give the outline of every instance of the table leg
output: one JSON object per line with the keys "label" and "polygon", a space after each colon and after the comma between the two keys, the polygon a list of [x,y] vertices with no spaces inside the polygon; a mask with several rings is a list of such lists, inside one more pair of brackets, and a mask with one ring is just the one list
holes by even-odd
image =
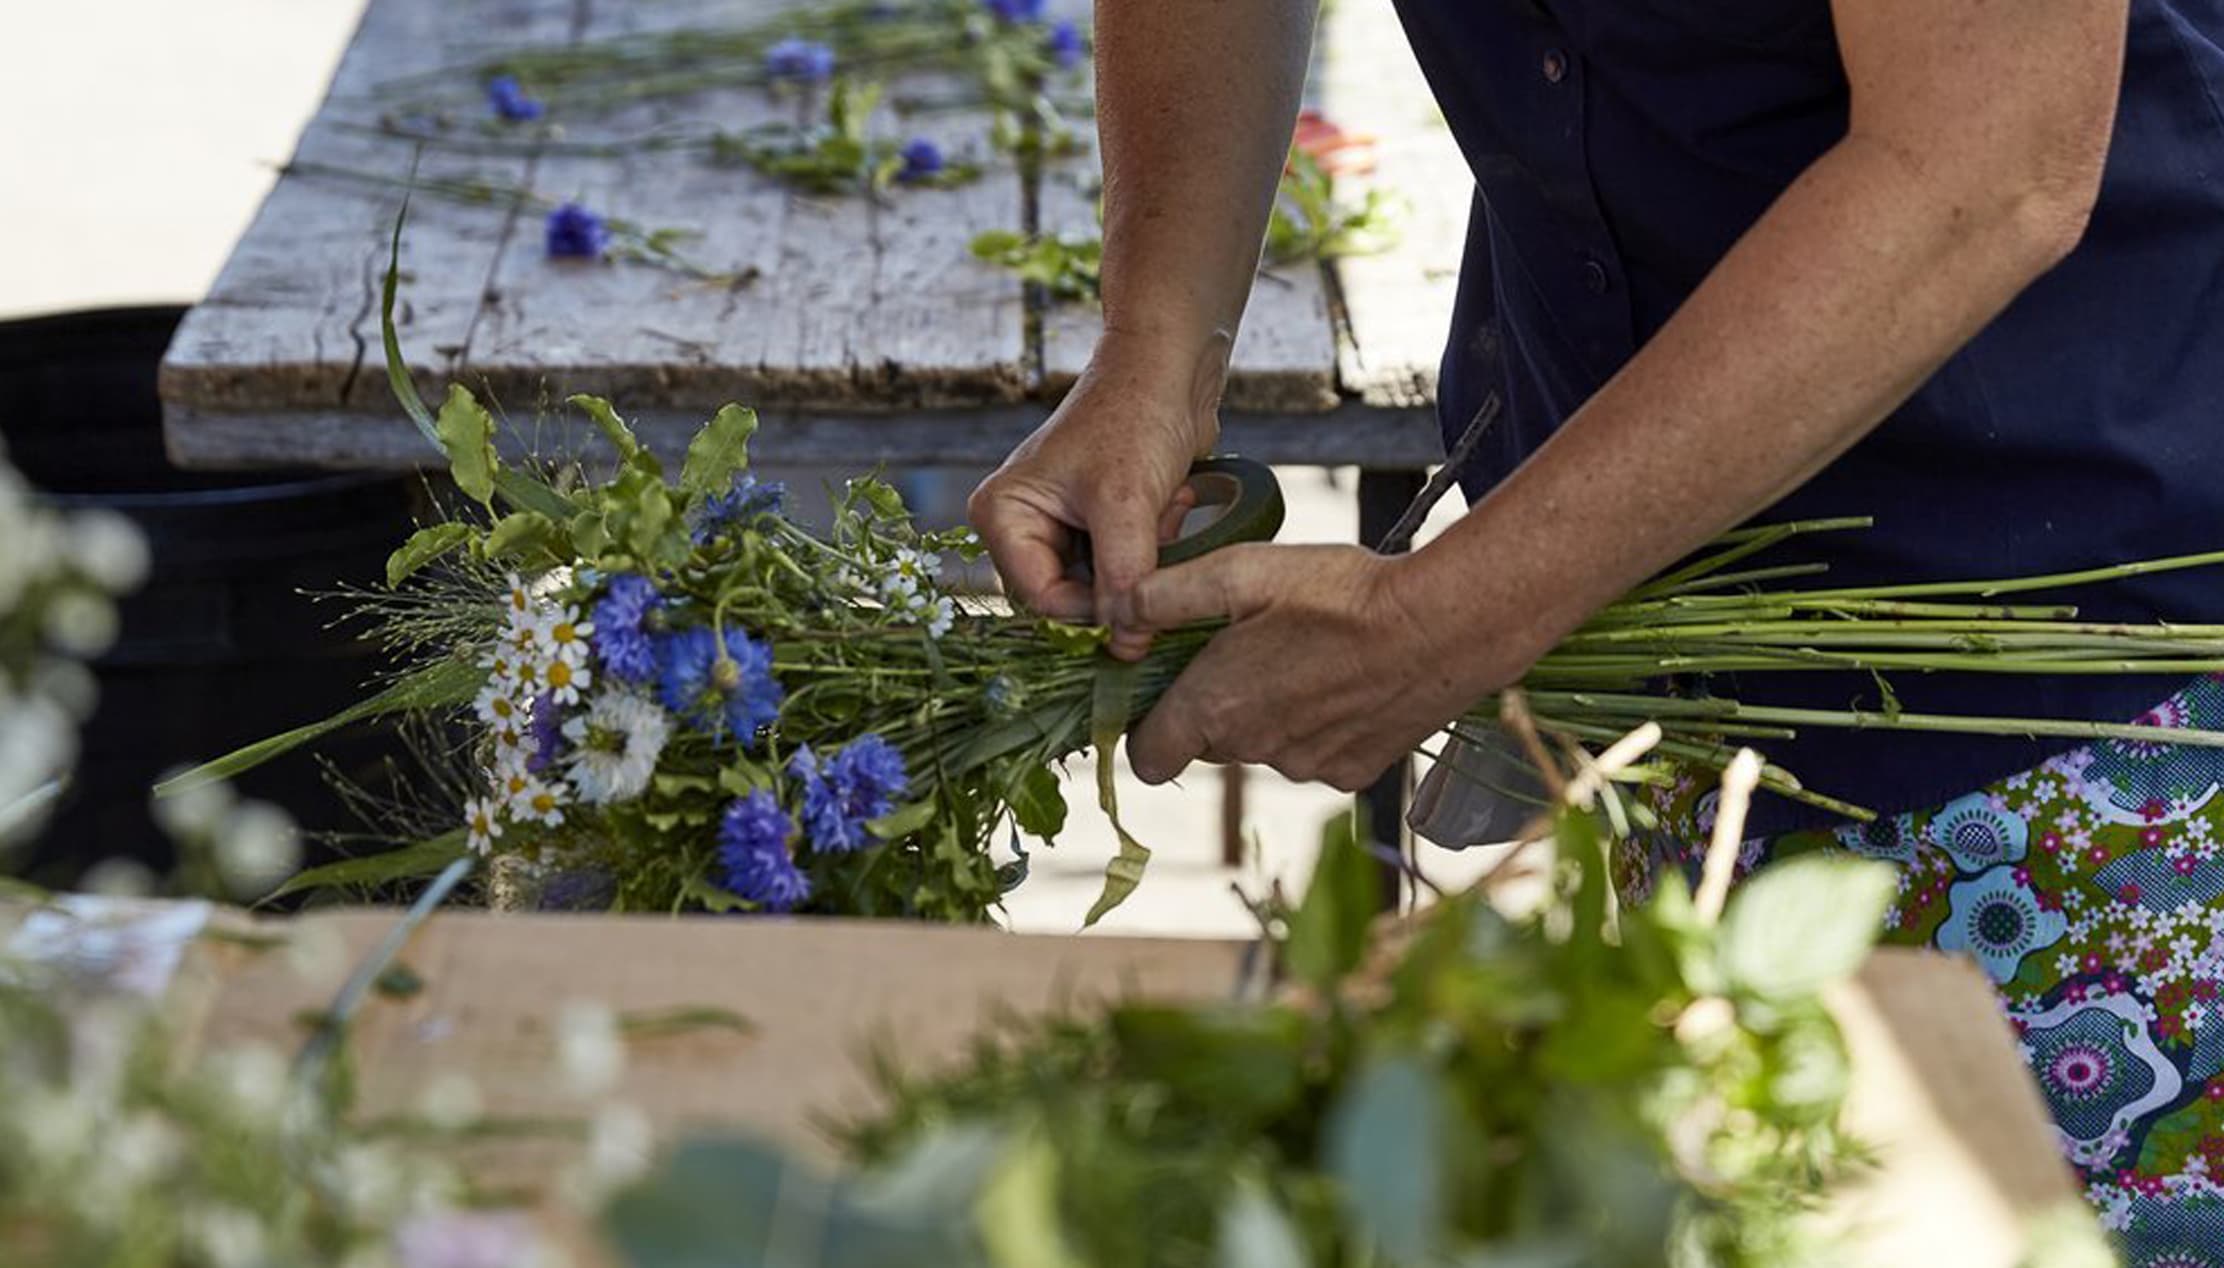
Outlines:
{"label": "table leg", "polygon": [[[1424,471],[1362,469],[1358,478],[1359,540],[1370,547],[1381,541],[1424,486]],[[1358,796],[1374,841],[1410,861],[1410,845],[1405,820],[1412,770],[1411,759],[1401,759]],[[1402,910],[1408,906],[1408,876],[1406,870],[1385,861],[1383,891],[1386,910]]]}

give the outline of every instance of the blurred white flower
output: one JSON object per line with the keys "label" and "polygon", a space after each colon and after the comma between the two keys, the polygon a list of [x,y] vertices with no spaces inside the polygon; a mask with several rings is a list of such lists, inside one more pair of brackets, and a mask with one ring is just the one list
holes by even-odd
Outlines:
{"label": "blurred white flower", "polygon": [[125,516],[112,510],[92,509],[72,515],[67,525],[65,547],[70,562],[76,570],[110,593],[124,593],[135,589],[145,580],[152,562],[147,542],[135,524]]}
{"label": "blurred white flower", "polygon": [[77,743],[75,731],[66,715],[54,703],[39,697],[12,696],[0,687],[0,836],[7,835],[10,809],[68,770],[75,760]]}
{"label": "blurred white flower", "polygon": [[152,895],[159,879],[151,868],[138,860],[117,857],[102,860],[92,865],[79,880],[78,888],[87,893],[112,898],[137,898]]}
{"label": "blurred white flower", "polygon": [[211,1059],[210,1068],[217,1089],[245,1119],[252,1123],[269,1124],[277,1121],[287,1102],[289,1081],[286,1061],[273,1049],[259,1043],[231,1048]]}
{"label": "blurred white flower", "polygon": [[636,1179],[645,1174],[653,1158],[654,1134],[649,1119],[640,1109],[628,1104],[608,1104],[598,1111],[591,1124],[585,1168],[599,1188],[606,1192]]}
{"label": "blurred white flower", "polygon": [[394,1249],[401,1268],[552,1268],[560,1262],[539,1240],[531,1220],[522,1213],[506,1211],[448,1211],[412,1219],[394,1232]]}
{"label": "blurred white flower", "polygon": [[341,1148],[329,1161],[327,1178],[329,1190],[337,1196],[353,1223],[374,1228],[389,1224],[404,1211],[408,1179],[401,1161],[388,1149],[375,1145],[355,1144]]}
{"label": "blurred white flower", "polygon": [[41,615],[41,630],[48,642],[61,651],[81,657],[93,657],[105,652],[114,644],[120,626],[114,605],[107,597],[87,590],[68,590],[52,596]]}
{"label": "blurred white flower", "polygon": [[82,723],[91,717],[98,703],[99,688],[96,676],[78,660],[50,656],[41,658],[33,665],[28,681],[29,693],[49,699],[75,721]]}
{"label": "blurred white flower", "polygon": [[109,1137],[104,1152],[104,1170],[126,1186],[137,1187],[157,1181],[174,1169],[184,1156],[185,1142],[179,1131],[161,1116],[150,1111],[141,1111],[130,1118]]}
{"label": "blurred white flower", "polygon": [[273,803],[250,800],[237,803],[224,818],[213,842],[217,871],[226,888],[239,898],[259,897],[299,870],[301,859],[300,833],[291,815]]}
{"label": "blurred white flower", "polygon": [[188,1236],[199,1249],[201,1258],[214,1268],[262,1268],[266,1250],[266,1238],[262,1224],[252,1213],[233,1207],[210,1204],[185,1211],[183,1215]]}
{"label": "blurred white flower", "polygon": [[32,1164],[57,1171],[73,1166],[91,1143],[97,1121],[93,1104],[76,1088],[38,1089],[14,1107],[15,1124]]}
{"label": "blurred white flower", "polygon": [[[214,835],[225,816],[238,800],[230,784],[220,780],[208,780],[181,787],[178,791],[151,799],[150,810],[153,818],[165,834],[178,839],[205,839]],[[188,767],[175,767],[158,776],[157,783],[163,783],[185,774]]]}
{"label": "blurred white flower", "polygon": [[600,1003],[573,1001],[566,1004],[559,1013],[556,1038],[557,1069],[574,1095],[589,1098],[611,1089],[623,1074],[626,1058],[624,1042],[615,1013]]}
{"label": "blurred white flower", "polygon": [[287,927],[285,953],[288,966],[306,985],[316,989],[337,986],[352,967],[353,956],[344,936],[330,925],[311,922],[295,922]]}

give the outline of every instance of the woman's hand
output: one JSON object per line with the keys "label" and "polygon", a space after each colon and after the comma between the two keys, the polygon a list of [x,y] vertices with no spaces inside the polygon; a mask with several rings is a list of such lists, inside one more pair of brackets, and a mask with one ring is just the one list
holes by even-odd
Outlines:
{"label": "woman's hand", "polygon": [[1413,591],[1419,576],[1408,558],[1386,558],[1356,547],[1239,545],[1151,574],[1132,590],[1121,614],[1123,624],[1160,630],[1224,617],[1231,623],[1199,654],[1128,740],[1131,766],[1146,783],[1165,783],[1195,760],[1266,764],[1292,779],[1358,790],[1486,694],[1517,678],[1525,664],[1502,653],[1482,630],[1467,639],[1435,615],[1440,605]]}
{"label": "woman's hand", "polygon": [[[1171,538],[1196,499],[1185,483],[1192,460],[1209,451],[1218,433],[1215,405],[1225,365],[1224,341],[1216,341],[1202,359],[1176,365],[1150,353],[1124,350],[1117,337],[1107,336],[1093,360],[1049,420],[1023,443],[972,495],[968,513],[1016,601],[1035,611],[1064,621],[1115,624],[1114,653],[1132,658],[1147,649],[1149,634],[1116,622],[1116,603],[1155,568],[1160,543]],[[1094,585],[1066,576],[1076,529],[1092,538]]]}

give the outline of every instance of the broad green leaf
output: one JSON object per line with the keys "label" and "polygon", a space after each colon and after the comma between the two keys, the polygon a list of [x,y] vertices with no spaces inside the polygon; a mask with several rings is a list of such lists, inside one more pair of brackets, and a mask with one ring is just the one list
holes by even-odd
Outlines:
{"label": "broad green leaf", "polygon": [[466,852],[465,831],[459,828],[435,838],[382,853],[334,862],[299,872],[272,891],[261,901],[270,902],[296,893],[329,889],[364,889],[434,875]]}
{"label": "broad green leaf", "polygon": [[1216,1236],[1215,1268],[1301,1268],[1310,1261],[1302,1241],[1291,1219],[1256,1183],[1239,1183],[1221,1210]]}
{"label": "broad green leaf", "polygon": [[419,529],[389,556],[386,567],[386,578],[389,588],[394,588],[427,564],[450,552],[471,538],[474,532],[473,526],[457,521],[449,521]]}
{"label": "broad green leaf", "polygon": [[514,509],[537,511],[560,523],[569,522],[579,509],[571,498],[553,488],[545,481],[532,473],[513,467],[501,467],[496,472],[494,480],[495,488]]}
{"label": "broad green leaf", "polygon": [[1733,894],[1722,919],[1719,950],[1723,973],[1733,990],[1774,999],[1806,996],[1851,975],[1865,960],[1880,934],[1882,917],[1898,887],[1890,864],[1837,855],[1806,855],[1763,868]]}
{"label": "broad green leaf", "polygon": [[495,473],[499,466],[493,443],[493,419],[466,388],[451,384],[448,396],[437,415],[436,428],[454,480],[464,493],[482,504],[490,503],[493,495]]}
{"label": "broad green leaf", "polygon": [[922,829],[933,821],[937,807],[932,799],[912,803],[866,824],[867,830],[874,838],[884,841],[900,840]]}
{"label": "broad green leaf", "polygon": [[521,510],[499,519],[489,531],[483,546],[484,557],[491,559],[529,557],[536,554],[546,555],[551,563],[560,555],[564,540],[564,532],[553,519],[537,511]]}
{"label": "broad green leaf", "polygon": [[575,394],[566,400],[586,413],[623,459],[630,459],[641,450],[639,444],[630,428],[607,399],[585,394]]}
{"label": "broad green leaf", "polygon": [[1031,765],[1012,792],[1010,803],[1016,822],[1022,831],[1047,842],[1053,841],[1066,823],[1068,809],[1057,774],[1048,767]]}
{"label": "broad green leaf", "polygon": [[1025,235],[1013,230],[989,230],[977,234],[971,241],[970,250],[978,259],[997,260],[1025,246],[1027,242]]}
{"label": "broad green leaf", "polygon": [[1106,864],[1104,886],[1085,918],[1084,927],[1091,926],[1124,901],[1140,883],[1152,853],[1130,834],[1119,818],[1116,790],[1116,748],[1126,727],[1140,664],[1106,659],[1100,663],[1095,676],[1091,707],[1091,741],[1096,750],[1098,800],[1116,834],[1119,852]]}
{"label": "broad green leaf", "polygon": [[1323,828],[1319,859],[1303,900],[1289,919],[1289,934],[1285,949],[1289,970],[1300,980],[1326,991],[1357,965],[1364,954],[1369,926],[1381,910],[1380,865],[1361,844],[1364,831],[1357,808],[1334,816]]}
{"label": "broad green leaf", "polygon": [[165,796],[236,775],[351,724],[397,712],[435,709],[467,703],[485,682],[488,670],[464,661],[449,659],[416,670],[381,692],[323,720],[251,744],[157,785],[155,796]]}
{"label": "broad green leaf", "polygon": [[680,479],[682,489],[700,495],[724,493],[732,484],[735,475],[748,467],[748,443],[758,426],[756,411],[729,403],[720,408],[715,415],[690,441],[683,463]]}
{"label": "broad green leaf", "polygon": [[715,914],[750,911],[755,909],[746,900],[721,887],[712,884],[698,877],[692,877],[682,884],[681,894],[682,900],[691,900],[701,905],[705,911]]}
{"label": "broad green leaf", "polygon": [[1324,1154],[1326,1172],[1339,1184],[1348,1228],[1356,1244],[1377,1246],[1389,1261],[1402,1264],[1423,1264],[1437,1250],[1445,1224],[1444,1132],[1455,1111],[1436,1074],[1411,1056],[1393,1055],[1367,1065],[1328,1113]]}

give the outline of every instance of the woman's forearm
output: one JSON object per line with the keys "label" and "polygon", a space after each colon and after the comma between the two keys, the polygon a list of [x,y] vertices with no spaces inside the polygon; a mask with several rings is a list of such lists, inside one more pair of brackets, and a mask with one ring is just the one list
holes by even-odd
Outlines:
{"label": "woman's forearm", "polygon": [[1794,489],[1872,429],[2074,242],[2083,222],[2075,192],[2043,205],[1998,191],[1961,192],[1893,146],[1856,135],[1829,153],[1796,181],[1652,340],[1536,453],[1446,535],[1413,559],[1402,594],[1442,629],[1498,633],[1504,662],[1479,667],[1486,677],[1515,673],[1588,616],[1675,560]]}
{"label": "woman's forearm", "polygon": [[1096,11],[1098,126],[1103,154],[1105,219],[1102,288],[1106,335],[1098,357],[1143,365],[1147,373],[1202,374],[1215,394],[1251,286],[1308,64],[1315,10],[1313,0],[1098,0]]}

